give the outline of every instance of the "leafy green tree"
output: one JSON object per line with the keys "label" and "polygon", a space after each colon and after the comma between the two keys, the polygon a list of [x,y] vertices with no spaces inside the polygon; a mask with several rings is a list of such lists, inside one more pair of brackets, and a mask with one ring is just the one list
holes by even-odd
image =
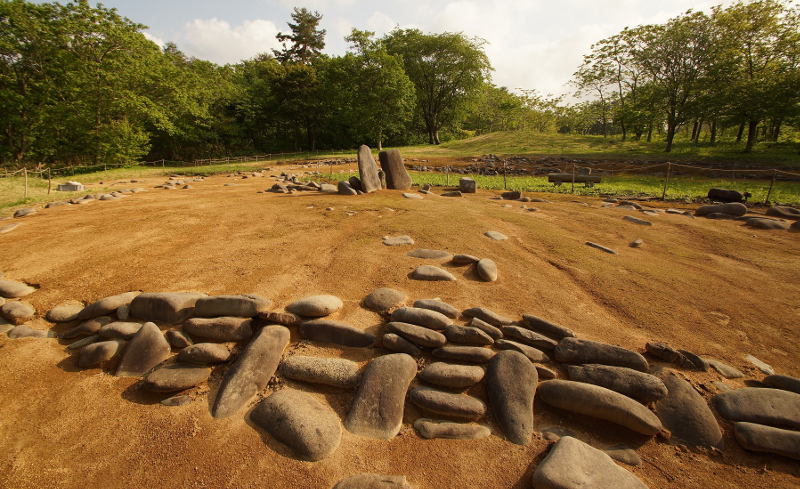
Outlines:
{"label": "leafy green tree", "polygon": [[295,8],[291,16],[295,23],[288,23],[292,34],[279,33],[276,37],[283,45],[283,50],[273,50],[273,54],[281,63],[294,62],[304,64],[308,64],[321,56],[321,52],[325,45],[324,40],[326,30],[319,30],[318,25],[323,16],[316,11],[312,13],[305,8]]}
{"label": "leafy green tree", "polygon": [[430,144],[440,144],[440,130],[447,125],[453,125],[459,122],[469,101],[489,78],[491,65],[483,49],[484,41],[477,38],[470,38],[461,33],[423,34],[419,29],[401,29],[397,28],[381,40],[390,54],[402,56],[404,70],[415,87],[417,101]]}

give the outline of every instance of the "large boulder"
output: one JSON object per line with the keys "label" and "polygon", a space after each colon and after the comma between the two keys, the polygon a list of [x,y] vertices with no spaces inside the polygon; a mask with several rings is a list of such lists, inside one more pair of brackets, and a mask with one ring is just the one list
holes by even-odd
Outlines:
{"label": "large boulder", "polygon": [[380,164],[386,176],[386,185],[388,189],[393,189],[402,190],[409,189],[412,185],[413,181],[403,165],[403,160],[399,150],[394,149],[379,152],[379,158]]}
{"label": "large boulder", "polygon": [[489,400],[498,422],[507,438],[513,443],[520,445],[526,445],[530,443],[534,428],[534,421],[533,404],[538,382],[538,374],[536,369],[527,357],[521,353],[511,350],[505,350],[496,354],[489,363],[489,367],[486,375]]}
{"label": "large boulder", "polygon": [[135,297],[130,303],[131,307],[130,312],[132,316],[148,321],[154,321],[172,324],[178,324],[185,321],[194,315],[195,305],[198,299],[206,296],[204,294],[190,293],[143,293]]}
{"label": "large boulder", "polygon": [[354,401],[345,424],[346,429],[352,433],[367,437],[388,440],[394,438],[401,428],[407,390],[417,371],[417,364],[411,356],[400,352],[379,357],[371,361],[365,371]]}
{"label": "large boulder", "polygon": [[319,461],[331,455],[340,444],[342,432],[341,424],[336,413],[305,392],[289,389],[284,389],[274,393],[259,403],[250,415],[252,421],[267,432],[274,438],[291,449],[304,460]]}
{"label": "large boulder", "polygon": [[209,318],[226,316],[247,317],[253,317],[257,316],[259,312],[265,311],[271,305],[271,301],[261,296],[250,294],[244,295],[222,295],[202,297],[197,300],[194,313],[194,317]]}
{"label": "large boulder", "polygon": [[243,406],[264,389],[278,367],[284,349],[288,344],[290,337],[290,333],[288,329],[282,326],[266,326],[259,331],[244,349],[235,362],[226,372],[219,389],[212,411],[212,416],[216,418],[225,418],[231,416],[240,410]]}
{"label": "large boulder", "polygon": [[171,354],[171,347],[158,327],[152,321],[143,325],[133,337],[124,350],[116,371],[118,377],[142,376],[166,359]]}
{"label": "large boulder", "polygon": [[357,157],[357,161],[361,184],[361,190],[366,193],[376,191],[381,189],[381,182],[378,173],[378,169],[369,147],[365,145],[361,145],[358,150]]}
{"label": "large boulder", "polygon": [[800,210],[792,207],[784,206],[775,206],[767,209],[766,215],[783,219],[793,220],[797,221],[800,220]]}
{"label": "large boulder", "polygon": [[647,372],[649,367],[645,358],[638,353],[624,348],[602,343],[570,337],[566,337],[560,341],[554,350],[555,360],[560,363],[573,364],[597,364],[626,367],[643,372]]}

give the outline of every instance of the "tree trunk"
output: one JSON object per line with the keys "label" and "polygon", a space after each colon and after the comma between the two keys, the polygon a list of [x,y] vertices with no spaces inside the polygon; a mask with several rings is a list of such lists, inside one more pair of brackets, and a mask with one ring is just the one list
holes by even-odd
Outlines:
{"label": "tree trunk", "polygon": [[648,127],[647,140],[647,142],[651,142],[652,138],[652,125],[651,123]]}
{"label": "tree trunk", "polygon": [[674,122],[674,118],[670,117],[671,121],[668,121],[667,135],[665,152],[669,153],[671,151],[672,145],[676,130],[676,123]]}
{"label": "tree trunk", "polygon": [[773,129],[772,138],[772,142],[777,142],[779,137],[781,128],[782,122],[783,121],[779,120],[775,122]]}
{"label": "tree trunk", "polygon": [[622,134],[622,141],[625,141],[626,139],[626,127],[623,118],[623,120],[620,121]]}
{"label": "tree trunk", "polygon": [[749,122],[747,142],[746,141],[746,146],[743,152],[746,153],[751,153],[752,149],[757,137],[758,120],[750,120]]}
{"label": "tree trunk", "polygon": [[701,118],[698,123],[698,127],[695,138],[694,137],[695,144],[699,144],[699,139],[702,132],[702,128],[705,121]]}
{"label": "tree trunk", "polygon": [[699,120],[695,119],[693,126],[691,137],[690,136],[690,141],[694,141],[697,133],[698,131],[698,121]]}
{"label": "tree trunk", "polygon": [[736,143],[740,143],[741,142],[745,126],[745,122],[742,122],[740,125],[738,133],[736,139]]}
{"label": "tree trunk", "polygon": [[439,137],[438,130],[434,130],[433,136],[434,138],[434,144],[438,145],[441,144]]}
{"label": "tree trunk", "polygon": [[715,146],[716,141],[716,137],[717,127],[716,121],[712,121],[711,127],[710,140],[710,144],[712,147]]}

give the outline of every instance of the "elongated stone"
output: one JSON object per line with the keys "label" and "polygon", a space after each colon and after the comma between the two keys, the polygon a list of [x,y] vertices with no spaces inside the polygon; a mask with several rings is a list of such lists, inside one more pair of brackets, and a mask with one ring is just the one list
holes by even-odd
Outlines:
{"label": "elongated stone", "polygon": [[534,421],[533,404],[538,382],[538,373],[527,357],[520,353],[512,350],[504,350],[495,355],[490,362],[486,376],[487,380],[487,390],[490,403],[503,432],[511,442],[520,445],[526,445],[530,443],[534,428]]}
{"label": "elongated stone", "polygon": [[379,159],[380,165],[386,177],[386,189],[408,190],[413,184],[411,177],[406,170],[404,166],[402,157],[398,149],[392,149],[379,152]]}
{"label": "elongated stone", "polygon": [[190,319],[183,323],[182,327],[185,332],[192,336],[200,337],[210,341],[221,342],[231,342],[245,340],[252,337],[252,320],[244,317],[231,317],[197,318]]}
{"label": "elongated stone", "polygon": [[0,280],[0,297],[9,298],[19,298],[27,296],[36,291],[36,289],[25,284],[9,280]]}
{"label": "elongated stone", "polygon": [[778,389],[760,388],[744,388],[734,390],[717,395],[714,400],[716,409],[724,418],[734,421],[741,421],[783,427],[789,427],[800,430],[800,395],[793,392]]}
{"label": "elongated stone", "polygon": [[594,364],[584,364],[567,366],[570,380],[598,385],[612,390],[645,403],[657,401],[667,395],[667,388],[660,379],[652,375],[627,368]]}
{"label": "elongated stone", "polygon": [[444,415],[473,420],[479,419],[485,415],[486,411],[486,405],[478,399],[467,395],[450,393],[427,387],[417,387],[411,390],[409,397],[413,403],[422,408],[435,413]]}
{"label": "elongated stone", "polygon": [[180,324],[193,316],[196,301],[205,295],[201,294],[191,293],[144,293],[134,297],[131,303],[131,314],[136,317],[148,321],[156,321],[171,324]]}
{"label": "elongated stone", "polygon": [[566,337],[576,337],[575,333],[571,330],[565,327],[545,319],[529,314],[523,314],[523,326],[531,330],[560,340]]}
{"label": "elongated stone", "polygon": [[494,341],[488,334],[477,328],[453,324],[448,326],[445,330],[445,335],[449,341],[455,343],[473,345],[484,346],[493,344]]}
{"label": "elongated stone", "polygon": [[84,307],[83,303],[73,303],[69,304],[63,304],[55,307],[48,311],[45,317],[47,321],[56,323],[69,322],[78,319],[78,316]]}
{"label": "elongated stone", "polygon": [[337,358],[325,358],[294,355],[281,362],[280,371],[284,376],[292,379],[306,382],[323,384],[343,388],[356,388],[361,378],[361,372],[357,363],[349,360]]}
{"label": "elongated stone", "polygon": [[334,313],[343,307],[342,301],[337,297],[330,295],[316,295],[303,298],[292,303],[286,307],[286,311],[300,316],[315,317],[322,317]]}
{"label": "elongated stone", "polygon": [[231,416],[237,412],[254,397],[263,390],[277,369],[283,351],[290,339],[290,333],[288,329],[282,326],[266,326],[259,331],[248,344],[231,367],[227,371],[219,389],[212,411],[212,416],[216,418],[225,418]]}
{"label": "elongated stone", "polygon": [[134,322],[124,322],[118,321],[109,323],[99,328],[97,332],[101,337],[111,339],[116,339],[131,340],[136,335],[143,325],[142,323]]}
{"label": "elongated stone", "polygon": [[463,315],[480,319],[494,326],[506,326],[512,324],[513,320],[498,314],[484,307],[475,307],[463,311]]}
{"label": "elongated stone", "polygon": [[783,375],[769,375],[763,379],[763,382],[769,386],[775,388],[789,391],[800,394],[800,378]]}
{"label": "elongated stone", "polygon": [[82,347],[79,354],[78,366],[85,368],[106,362],[112,359],[122,352],[127,342],[123,340],[109,340],[111,341],[94,342]]}
{"label": "elongated stone", "polygon": [[484,426],[461,423],[447,422],[436,422],[432,420],[424,418],[419,418],[414,423],[414,427],[424,439],[434,439],[438,438],[445,439],[461,440],[470,439],[480,439],[485,438],[491,435],[491,430]]}
{"label": "elongated stone", "polygon": [[305,338],[314,341],[333,343],[345,346],[354,347],[367,347],[372,345],[375,341],[375,336],[368,332],[347,324],[331,320],[323,319],[302,322],[299,329],[301,335]]}
{"label": "elongated stone", "polygon": [[468,326],[479,329],[488,335],[495,341],[500,339],[504,336],[502,331],[498,328],[478,318],[473,317],[470,322]]}
{"label": "elongated stone", "polygon": [[645,358],[640,354],[624,348],[592,341],[568,337],[561,340],[554,350],[555,360],[560,363],[575,364],[582,364],[591,363],[631,368],[643,372],[647,372],[649,367]]}
{"label": "elongated stone", "polygon": [[479,260],[476,266],[477,273],[483,281],[488,282],[495,282],[498,278],[498,272],[496,263],[492,259],[484,258]]}
{"label": "elongated stone", "polygon": [[466,254],[457,254],[452,258],[451,263],[457,266],[469,265],[480,261],[480,258],[472,255]]}
{"label": "elongated stone", "polygon": [[658,373],[668,392],[665,397],[656,402],[656,412],[663,425],[671,433],[670,444],[682,444],[690,448],[697,447],[724,449],[724,439],[716,418],[703,397],[687,382],[668,369],[662,369]]}
{"label": "elongated stone", "polygon": [[439,358],[450,360],[478,363],[484,363],[489,362],[496,352],[484,347],[462,346],[453,346],[447,345],[443,347],[433,350],[432,354]]}
{"label": "elongated stone", "polygon": [[414,302],[413,307],[417,308],[428,309],[442,314],[451,319],[458,319],[461,315],[460,311],[453,306],[444,302],[434,299],[422,299]]}
{"label": "elongated stone", "polygon": [[171,351],[170,346],[158,327],[153,322],[146,322],[133,337],[124,350],[116,371],[116,377],[142,376],[166,359]]}
{"label": "elongated stone", "polygon": [[255,317],[260,312],[264,311],[271,306],[271,301],[263,297],[251,294],[245,295],[222,295],[202,297],[197,300],[194,313],[195,317],[210,318],[227,316],[242,317]]}
{"label": "elongated stone", "polygon": [[435,348],[443,346],[447,343],[447,338],[443,334],[425,327],[407,323],[392,321],[385,326],[388,332],[396,334],[417,345],[430,348]]}
{"label": "elongated stone", "polygon": [[361,145],[358,150],[357,157],[357,162],[361,183],[362,191],[368,193],[381,190],[381,182],[378,173],[378,168],[372,155],[369,147],[365,145]]}
{"label": "elongated stone", "polygon": [[495,341],[494,346],[503,350],[512,350],[520,352],[528,358],[531,362],[538,363],[545,363],[550,361],[550,359],[545,353],[540,350],[524,344],[504,339]]}
{"label": "elongated stone", "polygon": [[417,346],[397,334],[390,333],[383,336],[382,341],[383,346],[391,351],[399,353],[405,353],[412,356],[419,356],[422,352]]}
{"label": "elongated stone", "polygon": [[440,268],[430,265],[422,265],[424,266],[417,267],[412,274],[413,279],[426,281],[456,281],[456,278],[450,273]]}
{"label": "elongated stone", "polygon": [[502,329],[504,337],[517,340],[536,348],[552,350],[557,347],[557,342],[545,336],[530,330],[526,328],[514,326],[507,326]]}
{"label": "elongated stone", "polygon": [[140,292],[128,292],[112,296],[101,299],[83,308],[78,315],[78,319],[86,320],[108,315],[113,313],[120,307],[124,305],[130,305],[131,302]]}
{"label": "elongated stone", "polygon": [[345,426],[348,431],[357,435],[386,440],[392,439],[401,430],[406,393],[410,383],[416,374],[417,365],[411,356],[400,353],[378,357],[371,361],[365,371],[354,401],[346,421]]}
{"label": "elongated stone", "polygon": [[102,339],[99,335],[91,335],[79,340],[72,343],[66,348],[70,350],[75,350],[94,343],[99,341]]}
{"label": "elongated stone", "polygon": [[147,375],[144,379],[142,384],[144,388],[153,392],[173,392],[188,389],[198,385],[206,381],[211,373],[211,369],[206,367],[176,363],[171,365],[158,368]]}
{"label": "elongated stone", "polygon": [[781,429],[753,423],[739,422],[735,424],[735,436],[738,443],[747,450],[754,451],[772,453],[800,460],[800,432]]}
{"label": "elongated stone", "polygon": [[443,387],[461,389],[476,384],[482,380],[485,374],[484,369],[478,366],[453,365],[442,362],[437,362],[429,364],[418,374],[418,378],[428,383]]}
{"label": "elongated stone", "polygon": [[414,307],[405,307],[394,310],[391,315],[392,321],[408,323],[414,324],[436,330],[443,330],[454,322],[445,315],[433,310]]}
{"label": "elongated stone", "polygon": [[198,343],[184,347],[178,354],[178,359],[184,362],[195,364],[205,365],[219,363],[227,361],[230,356],[230,351],[223,345],[215,343]]}
{"label": "elongated stone", "polygon": [[407,256],[425,259],[443,260],[447,260],[451,259],[453,255],[447,252],[439,250],[423,249],[418,249],[408,253]]}

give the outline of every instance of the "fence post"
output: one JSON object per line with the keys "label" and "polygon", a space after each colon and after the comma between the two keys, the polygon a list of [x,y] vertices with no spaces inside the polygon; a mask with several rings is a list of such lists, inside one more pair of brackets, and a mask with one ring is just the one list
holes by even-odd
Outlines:
{"label": "fence post", "polygon": [[333,159],[330,163],[330,174],[329,179],[332,179],[332,173]]}
{"label": "fence post", "polygon": [[662,201],[666,200],[665,199],[665,195],[667,187],[671,173],[671,166],[672,166],[671,162],[668,162],[668,170],[662,194]]}
{"label": "fence post", "polygon": [[51,171],[49,167],[48,169],[48,195],[50,195],[51,191]]}
{"label": "fence post", "polygon": [[503,163],[503,168],[504,186],[504,190],[507,190],[507,176],[506,165],[506,161],[504,158]]}
{"label": "fence post", "polygon": [[774,168],[772,172],[772,177],[770,185],[764,204],[765,206],[769,205],[769,199],[775,180],[776,171]]}
{"label": "fence post", "polygon": [[165,161],[162,157],[162,168],[166,167],[165,166]]}
{"label": "fence post", "polygon": [[446,171],[446,184],[448,187],[450,186],[449,181],[449,166],[447,166],[445,167]]}
{"label": "fence post", "polygon": [[28,191],[27,193],[28,185],[28,175],[26,166],[23,170],[24,176],[24,186],[25,184],[24,193],[24,199],[28,199],[27,198]]}
{"label": "fence post", "polygon": [[571,193],[574,194],[575,178],[576,168],[575,164],[573,164],[572,173],[572,188]]}
{"label": "fence post", "polygon": [[734,162],[733,166],[732,179],[732,183],[736,184],[735,183],[735,179],[736,165]]}

